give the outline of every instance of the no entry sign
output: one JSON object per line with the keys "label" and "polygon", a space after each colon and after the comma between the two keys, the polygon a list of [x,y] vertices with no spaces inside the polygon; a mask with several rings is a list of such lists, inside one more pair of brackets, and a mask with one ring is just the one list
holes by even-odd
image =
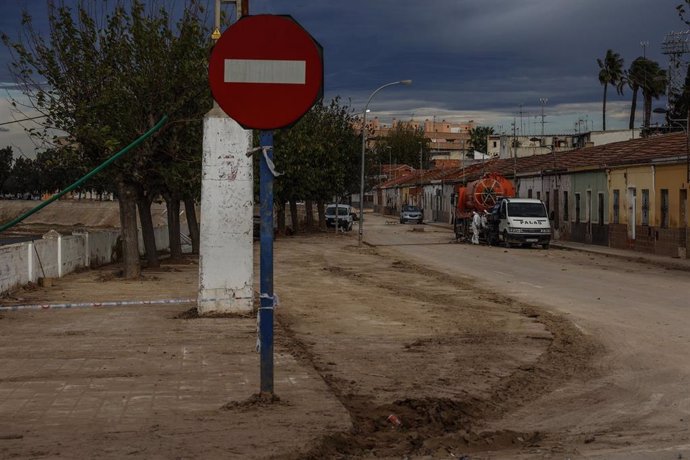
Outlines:
{"label": "no entry sign", "polygon": [[322,94],[323,76],[322,47],[291,16],[257,15],[243,17],[223,33],[213,49],[209,64],[209,82],[214,99],[227,114],[245,128],[268,130],[289,126],[305,114]]}

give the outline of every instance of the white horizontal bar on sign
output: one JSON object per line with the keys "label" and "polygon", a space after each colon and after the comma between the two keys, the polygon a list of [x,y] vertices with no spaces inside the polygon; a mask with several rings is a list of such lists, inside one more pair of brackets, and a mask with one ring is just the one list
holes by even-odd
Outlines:
{"label": "white horizontal bar on sign", "polygon": [[294,84],[305,84],[306,80],[306,61],[288,60],[263,60],[241,59],[225,59],[224,64],[224,83],[261,83]]}

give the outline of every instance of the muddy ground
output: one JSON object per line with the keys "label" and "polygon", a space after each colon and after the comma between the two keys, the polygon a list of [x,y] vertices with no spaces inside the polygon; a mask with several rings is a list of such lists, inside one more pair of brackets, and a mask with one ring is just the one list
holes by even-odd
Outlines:
{"label": "muddy ground", "polygon": [[[4,458],[104,457],[111,458],[433,458],[543,458],[575,456],[590,439],[573,437],[565,433],[495,430],[498,420],[569,381],[585,380],[597,374],[593,364],[603,348],[563,318],[479,288],[471,279],[451,276],[405,261],[393,248],[357,247],[356,235],[315,234],[277,240],[275,287],[281,299],[276,318],[276,402],[256,397],[254,318],[195,318],[188,305],[126,307],[103,310],[0,312],[1,349],[5,356],[0,374],[0,414],[6,421],[0,425],[0,456]],[[76,350],[85,347],[95,354],[107,354],[111,371],[130,356],[127,346],[173,347],[194,337],[206,364],[185,378],[176,375],[175,367],[166,367],[164,380],[156,357],[143,357],[137,366],[118,373],[116,384],[138,389],[141,397],[169,380],[186,381],[195,404],[159,400],[143,422],[121,417],[115,425],[97,412],[81,419],[73,410],[59,424],[46,422],[48,407],[33,418],[10,404],[15,385],[38,386],[55,378],[49,373],[22,372],[22,364],[34,356],[16,345],[55,327],[64,332],[89,329],[89,333],[53,334],[42,347],[68,347],[66,353],[74,359],[83,359]],[[72,301],[195,297],[197,261],[188,258],[184,263],[170,263],[155,271],[145,271],[142,280],[125,282],[115,277],[116,267],[70,275],[49,289],[32,287],[2,299],[3,305]],[[221,384],[208,385],[208,378],[226,379],[225,372],[208,366],[221,361],[227,366],[239,366],[246,385],[229,398]],[[125,319],[128,333],[117,337],[121,352],[106,343]],[[233,343],[233,354],[224,347],[209,344],[220,336]],[[304,388],[285,377],[285,372],[301,376]],[[84,393],[104,391],[85,384]],[[98,384],[107,386],[115,382],[103,377]],[[81,379],[91,383],[95,375],[81,375]],[[202,375],[205,383],[191,384]],[[262,443],[257,433],[271,441]],[[175,391],[187,391],[179,384]]]}
{"label": "muddy ground", "polygon": [[[315,367],[353,418],[353,431],[326,437],[309,451],[309,458],[374,455],[383,457],[424,456],[445,457],[501,450],[526,450],[536,455],[564,448],[559,440],[546,433],[486,431],[491,422],[573,378],[586,379],[594,374],[591,363],[601,349],[568,322],[544,311],[477,288],[471,280],[453,277],[401,260],[394,251],[359,246],[342,238],[336,249],[332,238],[312,238],[293,241],[291,251],[279,251],[280,282],[290,285],[281,297],[286,306],[280,310],[279,321],[290,341],[288,346]],[[393,413],[403,424],[396,430],[386,418]]]}

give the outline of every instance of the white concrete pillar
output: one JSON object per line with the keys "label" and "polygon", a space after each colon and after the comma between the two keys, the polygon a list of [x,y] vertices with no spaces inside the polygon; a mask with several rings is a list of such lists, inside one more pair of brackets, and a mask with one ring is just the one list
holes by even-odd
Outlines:
{"label": "white concrete pillar", "polygon": [[33,241],[29,241],[27,245],[28,257],[27,256],[28,266],[27,268],[28,272],[28,282],[35,282],[33,264],[34,266],[34,255],[33,253],[34,249],[34,245]]}
{"label": "white concrete pillar", "polygon": [[251,312],[253,303],[253,183],[252,159],[246,156],[252,145],[252,132],[244,129],[216,106],[204,118],[201,208],[198,309],[200,314],[215,312]]}
{"label": "white concrete pillar", "polygon": [[57,239],[57,262],[58,274],[58,278],[62,277],[63,273],[62,272],[62,238],[61,234],[58,234]]}
{"label": "white concrete pillar", "polygon": [[90,243],[89,232],[85,230],[84,234],[84,238],[85,254],[84,263],[86,268],[90,268],[91,264],[90,255]]}

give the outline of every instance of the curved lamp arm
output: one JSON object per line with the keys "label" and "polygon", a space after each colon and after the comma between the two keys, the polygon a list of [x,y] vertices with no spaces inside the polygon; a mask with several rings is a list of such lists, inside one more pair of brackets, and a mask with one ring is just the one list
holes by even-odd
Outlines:
{"label": "curved lamp arm", "polygon": [[401,85],[411,85],[412,80],[402,80],[398,81],[392,82],[383,85],[373,91],[363,109],[362,126],[362,141],[361,164],[361,181],[360,188],[359,225],[358,242],[360,246],[362,242],[364,218],[363,210],[364,190],[364,174],[365,166],[364,166],[366,142],[366,114],[369,104],[373,98],[378,92],[387,87],[400,84]]}

